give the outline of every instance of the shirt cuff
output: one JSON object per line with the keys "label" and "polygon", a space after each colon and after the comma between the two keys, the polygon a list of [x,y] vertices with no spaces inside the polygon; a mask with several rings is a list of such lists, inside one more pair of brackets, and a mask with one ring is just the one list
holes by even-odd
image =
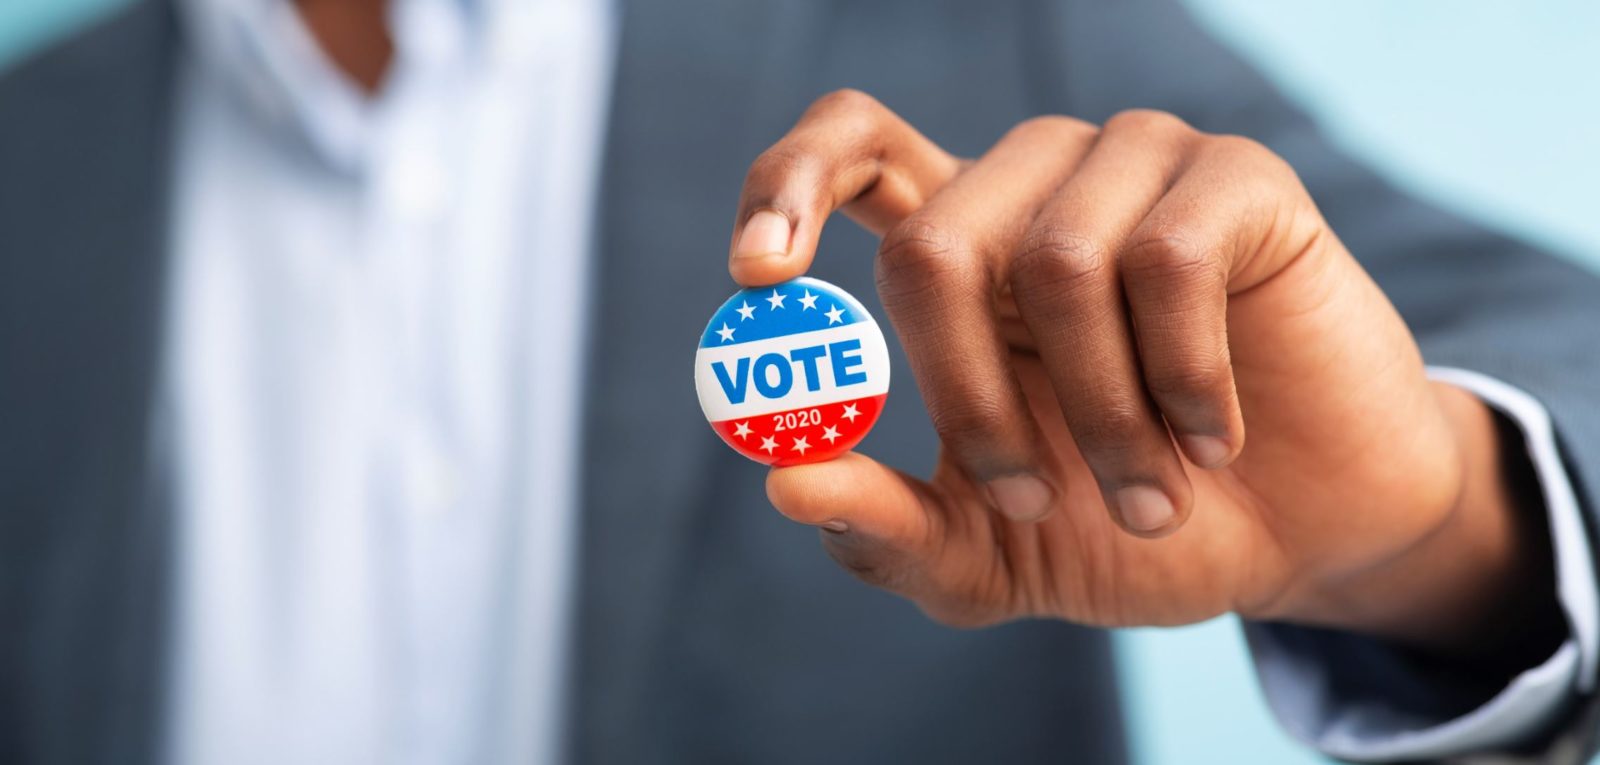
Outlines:
{"label": "shirt cuff", "polygon": [[1245,632],[1265,697],[1282,725],[1294,736],[1327,755],[1345,760],[1376,761],[1428,759],[1510,748],[1542,732],[1558,719],[1577,692],[1592,692],[1596,678],[1595,665],[1600,653],[1600,590],[1596,578],[1593,553],[1575,493],[1560,456],[1548,410],[1528,393],[1477,372],[1430,366],[1429,377],[1473,393],[1520,428],[1547,506],[1560,601],[1571,633],[1566,641],[1543,663],[1520,674],[1485,703],[1469,709],[1458,709],[1455,700],[1484,698],[1463,685],[1470,681],[1430,674],[1378,641],[1346,633],[1287,625],[1245,623]]}

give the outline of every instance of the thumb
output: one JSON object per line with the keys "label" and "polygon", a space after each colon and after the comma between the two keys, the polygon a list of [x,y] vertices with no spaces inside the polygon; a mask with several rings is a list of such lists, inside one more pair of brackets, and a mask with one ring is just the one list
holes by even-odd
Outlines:
{"label": "thumb", "polygon": [[929,485],[852,451],[832,461],[774,469],[767,478],[767,496],[779,512],[793,521],[822,528],[825,548],[838,563],[863,581],[916,600],[930,594],[932,573],[937,562],[933,559],[944,525]]}
{"label": "thumb", "polygon": [[830,461],[774,469],[769,474],[766,485],[768,498],[780,513],[791,520],[838,533],[871,538],[899,546],[920,546],[928,535],[933,522],[927,509],[925,498],[930,491],[926,484],[856,452],[850,452]]}

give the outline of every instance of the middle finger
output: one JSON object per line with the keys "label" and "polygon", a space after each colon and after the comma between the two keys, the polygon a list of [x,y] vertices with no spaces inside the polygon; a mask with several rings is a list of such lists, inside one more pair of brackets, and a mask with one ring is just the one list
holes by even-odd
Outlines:
{"label": "middle finger", "polygon": [[1071,172],[1092,143],[1097,131],[1086,122],[1050,116],[1022,123],[885,237],[877,264],[880,296],[907,353],[933,423],[947,451],[975,482],[985,487],[994,508],[1013,520],[1036,520],[1048,514],[1056,494],[1044,444],[1011,367],[1008,347],[1000,332],[995,306],[997,286],[1003,283],[1007,262],[1040,206]]}
{"label": "middle finger", "polygon": [[1193,495],[1164,423],[1145,388],[1115,260],[1127,238],[1165,192],[1181,169],[1186,147],[1196,134],[1175,117],[1152,112],[1125,112],[1108,122],[1095,146],[1076,173],[1042,209],[1012,267],[1010,280],[1017,309],[1036,345],[1057,396],[1068,428],[1116,520],[1126,529],[1141,536],[1158,536],[1180,527],[1189,510]]}

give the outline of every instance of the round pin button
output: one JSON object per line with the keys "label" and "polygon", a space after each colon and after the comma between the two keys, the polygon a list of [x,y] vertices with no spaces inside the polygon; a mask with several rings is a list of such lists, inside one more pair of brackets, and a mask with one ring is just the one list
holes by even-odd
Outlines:
{"label": "round pin button", "polygon": [[877,421],[888,392],[890,368],[883,332],[861,304],[844,290],[818,279],[801,277],[778,285],[740,290],[719,308],[704,331],[695,360],[695,384],[701,406],[716,433],[736,451],[765,465],[786,466],[830,460],[849,450],[861,440]]}

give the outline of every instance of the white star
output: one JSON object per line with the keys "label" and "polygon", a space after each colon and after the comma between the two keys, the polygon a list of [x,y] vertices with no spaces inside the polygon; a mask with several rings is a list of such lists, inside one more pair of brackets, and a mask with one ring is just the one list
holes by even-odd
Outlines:
{"label": "white star", "polygon": [[860,415],[855,404],[846,404],[843,413],[841,416],[849,420],[853,423],[854,419]]}
{"label": "white star", "polygon": [[736,429],[734,434],[742,440],[746,439],[750,435],[752,431],[748,425],[748,421],[736,423]]}
{"label": "white star", "polygon": [[742,306],[735,310],[741,315],[741,321],[752,319],[755,307],[749,305],[747,301],[743,301]]}
{"label": "white star", "polygon": [[766,299],[769,303],[772,310],[783,308],[786,295],[782,295],[774,288],[772,295]]}
{"label": "white star", "polygon": [[803,455],[810,446],[807,442],[806,438],[802,437],[794,439],[794,443],[792,449]]}
{"label": "white star", "polygon": [[730,342],[733,338],[734,330],[728,327],[725,322],[720,330],[716,330],[720,337],[722,342]]}
{"label": "white star", "polygon": [[841,436],[834,427],[827,426],[821,438],[827,439],[831,445]]}
{"label": "white star", "polygon": [[831,311],[825,312],[829,319],[829,325],[836,323],[842,323],[841,317],[844,312],[836,306],[834,306]]}
{"label": "white star", "polygon": [[806,289],[804,296],[800,300],[803,310],[815,308],[815,302],[818,296],[813,295]]}
{"label": "white star", "polygon": [[763,442],[760,448],[770,454],[778,447],[777,441],[773,438],[763,436],[762,439]]}

